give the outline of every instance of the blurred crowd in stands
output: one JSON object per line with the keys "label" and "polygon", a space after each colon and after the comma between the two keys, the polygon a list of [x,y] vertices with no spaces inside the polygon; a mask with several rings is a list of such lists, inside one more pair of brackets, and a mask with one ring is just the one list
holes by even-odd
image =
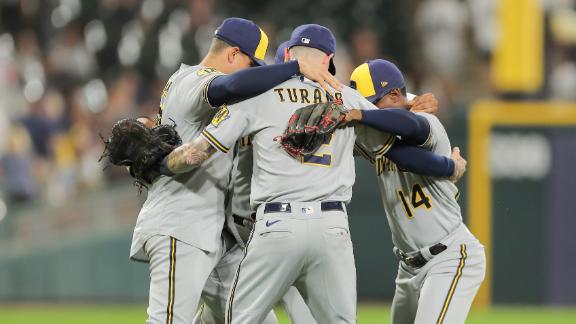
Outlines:
{"label": "blurred crowd in stands", "polygon": [[[268,55],[271,62],[277,45],[288,38],[292,29],[300,24],[313,22],[330,26],[338,37],[338,49],[335,57],[340,80],[346,84],[353,67],[367,60],[379,57],[392,60],[405,71],[411,92],[434,92],[440,100],[442,113],[447,115],[451,108],[476,98],[490,96],[489,59],[496,40],[495,0],[302,0],[280,1],[258,0],[92,0],[2,0],[0,5],[0,188],[2,197],[10,203],[36,201],[62,204],[82,191],[100,187],[115,179],[126,179],[126,171],[115,168],[105,169],[98,160],[104,148],[99,133],[105,136],[116,119],[155,114],[164,82],[182,63],[196,64],[206,51],[215,29],[226,16],[238,16],[255,20],[270,36]],[[574,57],[555,55],[555,64],[564,66],[554,76],[553,81],[566,88],[566,79],[574,82]],[[573,86],[560,93],[572,100],[575,93]],[[549,1],[564,3],[573,10],[573,1]]]}

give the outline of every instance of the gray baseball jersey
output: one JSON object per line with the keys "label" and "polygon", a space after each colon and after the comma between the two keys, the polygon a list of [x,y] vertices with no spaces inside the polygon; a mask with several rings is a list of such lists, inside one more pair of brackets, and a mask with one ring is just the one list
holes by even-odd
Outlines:
{"label": "gray baseball jersey", "polygon": [[[211,158],[205,162],[204,166],[190,172],[172,177],[161,176],[151,187],[146,200],[139,214],[134,233],[131,251],[131,258],[147,260],[146,254],[141,253],[143,244],[153,235],[167,235],[206,251],[214,253],[220,246],[221,234],[225,218],[225,204],[232,161],[231,153]],[[220,73],[214,69],[197,66],[181,65],[180,69],[171,76],[163,91],[161,100],[162,124],[176,123],[176,129],[184,142],[189,142],[196,138],[209,122],[217,110],[210,105],[207,99],[208,84]]]}
{"label": "gray baseball jersey", "polygon": [[[351,153],[357,136],[352,127],[336,130],[332,138],[311,157],[298,161],[286,153],[275,139],[283,133],[289,119],[296,109],[302,106],[327,100],[323,91],[314,83],[300,77],[294,77],[270,91],[253,98],[228,107],[223,107],[214,118],[211,124],[202,132],[202,136],[219,151],[229,153],[237,139],[253,134],[252,141],[254,160],[259,162],[253,165],[251,204],[253,209],[264,202],[277,201],[340,201],[349,202],[352,195],[352,188],[355,178],[354,159]],[[370,151],[381,157],[394,142],[394,136],[377,131],[371,136],[366,136],[368,132],[365,127],[358,127],[358,141]],[[342,93],[336,93],[337,97],[342,97],[345,106],[363,109],[375,109],[372,105],[351,88],[345,87]]]}
{"label": "gray baseball jersey", "polygon": [[[462,223],[460,208],[456,200],[458,193],[458,189],[450,180],[424,176],[400,170],[394,163],[385,157],[375,158],[375,163],[382,200],[392,234],[393,243],[396,247],[405,252],[411,252],[436,243],[453,231]],[[444,128],[436,116],[425,113],[417,113],[429,120],[430,128],[429,137],[422,147],[428,149],[437,154],[450,157],[451,153],[450,141]]]}

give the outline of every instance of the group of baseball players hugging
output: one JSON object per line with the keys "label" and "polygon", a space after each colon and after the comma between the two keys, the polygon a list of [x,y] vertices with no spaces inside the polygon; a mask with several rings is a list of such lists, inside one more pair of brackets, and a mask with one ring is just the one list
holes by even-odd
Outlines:
{"label": "group of baseball players hugging", "polygon": [[[457,200],[458,190],[454,184],[465,172],[466,162],[450,144],[446,131],[434,114],[439,107],[432,94],[417,96],[407,93],[402,72],[388,60],[375,59],[359,65],[352,74],[349,87],[335,80],[335,37],[328,28],[315,24],[302,25],[294,29],[289,40],[281,45],[276,54],[276,64],[266,65],[263,60],[268,46],[268,36],[253,21],[228,17],[216,30],[208,53],[198,65],[183,65],[169,78],[162,94],[157,118],[138,118],[148,126],[173,122],[184,143],[172,151],[162,162],[161,175],[149,188],[147,198],[138,216],[132,240],[130,259],[149,263],[150,282],[147,324],[231,323],[236,324],[278,323],[273,308],[281,304],[294,324],[336,324],[357,322],[356,270],[346,208],[351,199],[355,175],[354,157],[359,156],[373,163],[399,264],[391,315],[391,323],[464,323],[475,295],[484,277],[485,259],[483,247],[464,225]],[[296,159],[285,152],[276,139],[285,129],[291,115],[302,106],[328,101],[335,96],[340,98],[347,109],[347,127],[338,128],[317,152],[305,158]]]}

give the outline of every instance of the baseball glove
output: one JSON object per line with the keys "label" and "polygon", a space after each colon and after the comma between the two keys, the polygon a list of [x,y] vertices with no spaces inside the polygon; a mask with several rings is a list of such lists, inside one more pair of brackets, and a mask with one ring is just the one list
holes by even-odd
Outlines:
{"label": "baseball glove", "polygon": [[140,186],[146,187],[151,184],[160,174],[160,166],[162,159],[183,142],[175,129],[175,125],[160,125],[153,128],[149,128],[142,123],[134,119],[123,119],[118,121],[113,125],[110,137],[104,141],[105,149],[100,159],[107,157],[111,164],[119,166],[128,166],[131,176],[136,179],[136,184]]}
{"label": "baseball glove", "polygon": [[346,110],[341,103],[335,102],[322,103],[314,104],[300,108],[292,114],[284,134],[278,137],[281,145],[285,149],[287,153],[296,158],[305,157],[313,154],[325,143],[329,140],[336,128],[340,126],[345,117]]}

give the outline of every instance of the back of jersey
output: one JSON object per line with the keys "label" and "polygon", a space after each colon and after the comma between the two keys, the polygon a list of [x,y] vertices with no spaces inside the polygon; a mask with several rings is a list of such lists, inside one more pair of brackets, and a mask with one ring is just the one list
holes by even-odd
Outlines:
{"label": "back of jersey", "polygon": [[[252,135],[253,157],[254,161],[252,182],[251,203],[253,208],[265,202],[282,201],[350,201],[352,193],[352,186],[355,180],[354,158],[352,152],[356,136],[353,127],[338,129],[328,141],[312,156],[298,160],[287,154],[276,139],[282,135],[292,114],[299,108],[314,103],[327,101],[325,93],[317,84],[300,77],[296,77],[259,96],[231,106],[220,115],[227,116],[211,124],[203,134],[206,139],[215,147],[225,151],[234,144],[235,140],[248,135]],[[351,88],[345,88],[342,93],[336,93],[337,98],[341,97],[346,107],[362,107],[364,99]],[[385,142],[382,138],[380,143]],[[385,135],[389,139],[390,135]]]}
{"label": "back of jersey", "polygon": [[[436,243],[457,228],[462,222],[460,208],[456,200],[458,191],[456,187],[450,180],[424,176],[399,170],[396,165],[385,157],[376,159],[376,169],[384,207],[392,233],[392,238],[396,247],[405,252],[411,252]],[[417,113],[429,120],[430,128],[430,134],[428,140],[421,146],[437,154],[450,157],[451,147],[446,131],[440,122],[435,116],[425,113]]]}
{"label": "back of jersey", "polygon": [[[229,173],[232,166],[232,155],[221,155],[208,159],[202,168],[171,177],[162,176],[151,187],[139,217],[136,231],[173,236],[185,242],[209,251],[217,248],[222,227],[224,222],[225,202],[229,180]],[[207,91],[210,81],[219,74],[216,70],[199,66],[183,66],[170,78],[163,92],[161,102],[162,124],[176,124],[176,129],[184,142],[189,142],[196,138],[218,110],[210,106],[207,99]]]}

